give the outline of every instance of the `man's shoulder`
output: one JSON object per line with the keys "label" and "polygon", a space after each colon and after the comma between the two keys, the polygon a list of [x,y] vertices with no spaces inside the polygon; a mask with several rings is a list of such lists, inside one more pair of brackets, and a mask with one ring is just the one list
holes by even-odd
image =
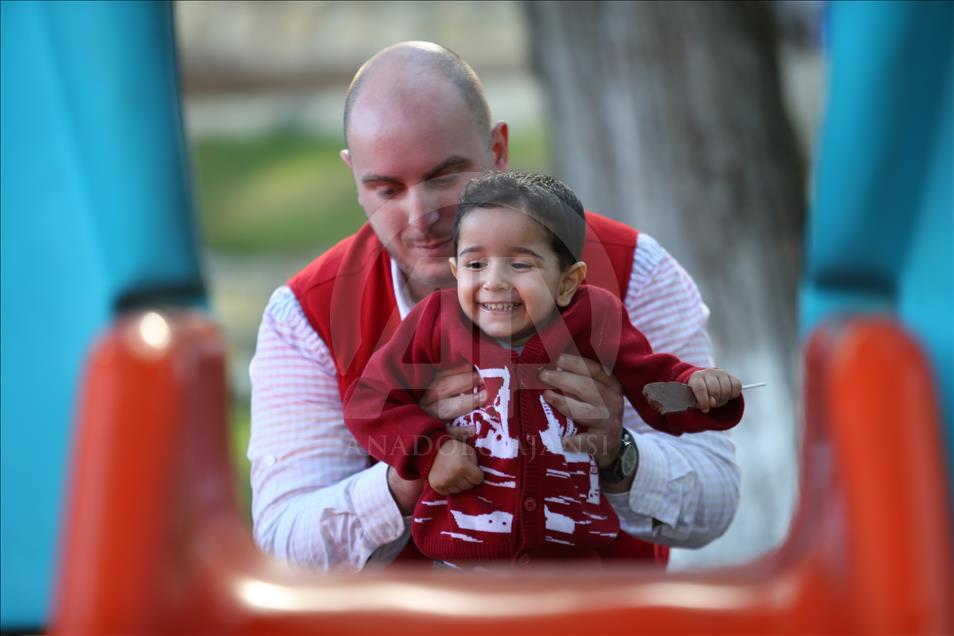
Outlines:
{"label": "man's shoulder", "polygon": [[632,276],[638,287],[642,287],[661,276],[667,280],[674,277],[678,278],[684,271],[676,259],[653,237],[645,233],[640,233],[636,249],[634,253],[633,269]]}
{"label": "man's shoulder", "polygon": [[586,278],[590,284],[606,288],[622,296],[626,294],[630,281],[634,252],[637,245],[638,231],[620,222],[586,211],[587,234],[583,252],[583,259],[590,267]]}
{"label": "man's shoulder", "polygon": [[595,316],[607,311],[617,311],[623,307],[622,301],[614,294],[603,288],[593,285],[585,284],[580,286],[574,300],[578,303],[585,303]]}
{"label": "man's shoulder", "polygon": [[634,247],[639,233],[636,229],[622,222],[594,212],[586,210],[585,214],[590,238],[606,245],[618,245]]}

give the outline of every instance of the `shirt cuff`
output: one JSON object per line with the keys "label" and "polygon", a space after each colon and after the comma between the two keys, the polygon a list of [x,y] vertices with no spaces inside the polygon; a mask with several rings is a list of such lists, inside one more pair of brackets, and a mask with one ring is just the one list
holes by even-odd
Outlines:
{"label": "shirt cuff", "polygon": [[664,450],[660,448],[652,435],[640,434],[634,436],[639,455],[639,463],[633,483],[628,493],[618,493],[615,497],[626,497],[630,513],[626,515],[627,525],[636,525],[644,531],[651,531],[655,520],[671,527],[677,523],[681,504],[678,493],[669,489],[670,475],[670,465]]}
{"label": "shirt cuff", "polygon": [[629,499],[629,493],[612,493],[604,492],[603,494],[616,512],[619,518],[621,530],[638,538],[650,538],[653,530],[652,519],[649,517],[638,515],[630,508]]}
{"label": "shirt cuff", "polygon": [[362,472],[354,485],[353,496],[354,512],[361,521],[364,537],[370,553],[382,546],[401,538],[405,530],[405,521],[389,490],[387,478],[388,464],[379,462],[368,469]]}

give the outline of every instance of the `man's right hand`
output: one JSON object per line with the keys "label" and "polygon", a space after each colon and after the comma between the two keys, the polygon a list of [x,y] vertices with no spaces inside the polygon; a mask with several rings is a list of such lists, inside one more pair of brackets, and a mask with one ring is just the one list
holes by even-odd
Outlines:
{"label": "man's right hand", "polygon": [[429,415],[442,421],[449,422],[482,406],[487,401],[487,392],[483,385],[480,375],[472,366],[462,366],[441,372],[434,380],[424,395],[419,405]]}
{"label": "man's right hand", "polygon": [[[427,390],[419,405],[426,412],[431,416],[449,423],[457,418],[467,414],[484,405],[487,401],[487,391],[478,372],[471,366],[467,365],[447,370],[438,375]],[[465,442],[476,434],[476,426],[453,426],[447,425],[447,432],[457,440]]]}

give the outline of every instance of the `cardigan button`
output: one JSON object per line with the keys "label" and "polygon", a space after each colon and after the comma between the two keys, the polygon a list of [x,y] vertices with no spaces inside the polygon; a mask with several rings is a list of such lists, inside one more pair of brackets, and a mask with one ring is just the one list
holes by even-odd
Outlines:
{"label": "cardigan button", "polygon": [[517,565],[522,566],[528,566],[531,561],[530,555],[525,553],[521,555],[517,558]]}
{"label": "cardigan button", "polygon": [[524,509],[529,512],[534,512],[537,508],[537,503],[535,499],[531,497],[528,497],[524,500],[523,505]]}

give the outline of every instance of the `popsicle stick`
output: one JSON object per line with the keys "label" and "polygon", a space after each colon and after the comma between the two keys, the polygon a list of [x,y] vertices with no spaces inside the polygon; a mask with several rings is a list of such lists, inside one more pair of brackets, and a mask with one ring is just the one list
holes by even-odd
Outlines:
{"label": "popsicle stick", "polygon": [[741,389],[744,390],[762,387],[766,386],[766,382],[758,382],[760,383],[755,383],[747,384],[742,386]]}

